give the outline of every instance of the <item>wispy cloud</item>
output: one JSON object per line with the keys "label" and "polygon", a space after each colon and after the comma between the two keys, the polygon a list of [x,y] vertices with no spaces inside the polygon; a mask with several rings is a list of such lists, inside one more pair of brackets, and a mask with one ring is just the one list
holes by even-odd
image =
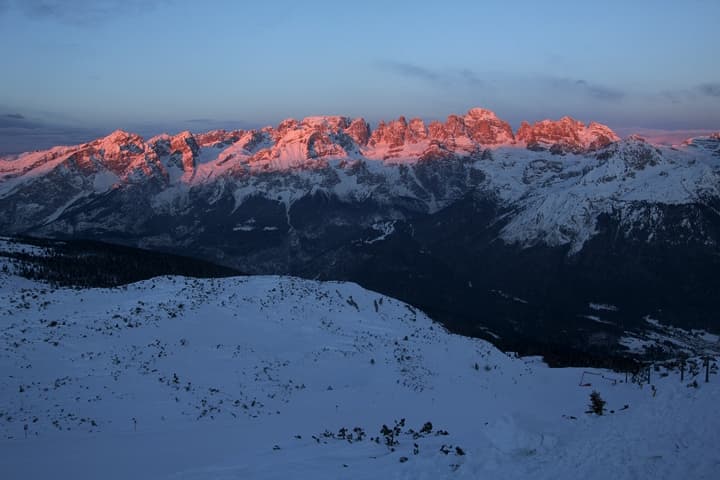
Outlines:
{"label": "wispy cloud", "polygon": [[464,69],[459,72],[460,77],[463,79],[466,84],[473,86],[484,86],[485,82],[474,72],[468,69]]}
{"label": "wispy cloud", "polygon": [[693,96],[691,90],[688,89],[684,90],[666,90],[659,92],[658,96],[663,100],[668,101],[674,104],[679,104],[686,100],[691,99]]}
{"label": "wispy cloud", "polygon": [[533,88],[544,92],[548,90],[557,90],[575,95],[581,95],[597,101],[608,102],[617,102],[626,96],[625,91],[581,79],[514,74],[477,72],[468,68],[433,68],[412,63],[387,60],[376,62],[376,67],[380,70],[410,79],[421,81],[440,88],[451,89],[460,86],[475,88],[490,88],[494,85],[504,84],[510,82],[516,85],[523,85],[523,88]]}
{"label": "wispy cloud", "polygon": [[720,82],[713,83],[705,83],[697,86],[696,89],[699,93],[705,96],[720,98]]}
{"label": "wispy cloud", "polygon": [[720,82],[707,82],[683,89],[665,90],[658,94],[661,98],[674,104],[679,104],[685,102],[694,102],[708,98],[713,99],[720,99]]}
{"label": "wispy cloud", "polygon": [[377,67],[382,70],[396,74],[404,77],[413,78],[433,83],[442,83],[443,79],[439,73],[431,69],[414,64],[386,60],[377,62]]}
{"label": "wispy cloud", "polygon": [[116,18],[129,16],[172,4],[173,0],[0,0],[0,14],[12,8],[32,19],[53,21],[76,26],[91,26],[101,24]]}
{"label": "wispy cloud", "polygon": [[46,118],[23,114],[16,111],[7,112],[4,108],[0,106],[0,155],[9,154],[14,154],[23,152],[49,148],[58,145],[69,145],[83,143],[107,133],[102,130],[68,125]]}
{"label": "wispy cloud", "polygon": [[0,129],[11,128],[26,129],[36,129],[41,127],[42,125],[40,122],[29,120],[23,115],[18,113],[4,113],[0,115]]}
{"label": "wispy cloud", "polygon": [[386,60],[376,61],[376,66],[379,70],[395,74],[409,79],[413,79],[425,82],[438,87],[448,88],[460,85],[471,87],[479,87],[484,85],[483,80],[473,71],[469,69],[447,69],[431,68],[411,63]]}
{"label": "wispy cloud", "polygon": [[616,101],[621,99],[625,96],[624,92],[617,89],[595,84],[591,84],[584,80],[577,80],[575,84],[584,89],[586,94],[595,99],[607,101]]}
{"label": "wispy cloud", "polygon": [[587,80],[566,78],[551,78],[549,82],[553,88],[564,90],[574,93],[578,93],[596,100],[608,102],[616,102],[625,97],[625,93],[621,90],[589,82]]}

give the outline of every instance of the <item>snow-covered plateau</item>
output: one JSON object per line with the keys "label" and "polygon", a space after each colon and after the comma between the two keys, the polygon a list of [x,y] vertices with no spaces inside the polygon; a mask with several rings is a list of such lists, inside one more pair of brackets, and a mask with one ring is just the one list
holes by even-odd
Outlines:
{"label": "snow-covered plateau", "polygon": [[[162,277],[111,289],[60,288],[14,276],[11,263],[0,275],[0,475],[4,479],[331,479],[422,478],[565,479],[716,479],[720,468],[720,419],[717,414],[720,380],[714,370],[705,384],[703,368],[683,372],[663,367],[650,372],[649,382],[612,371],[574,368],[552,369],[536,358],[503,353],[484,341],[453,335],[409,305],[349,283],[312,281],[275,276],[204,279]],[[588,413],[591,391],[597,391],[606,402],[604,416]]]}

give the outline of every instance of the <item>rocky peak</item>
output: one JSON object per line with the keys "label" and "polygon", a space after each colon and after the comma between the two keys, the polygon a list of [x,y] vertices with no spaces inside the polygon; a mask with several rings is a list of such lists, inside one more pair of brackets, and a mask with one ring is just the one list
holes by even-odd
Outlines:
{"label": "rocky peak", "polygon": [[369,141],[369,145],[386,144],[391,147],[398,147],[404,145],[408,132],[408,123],[404,116],[400,116],[397,120],[391,121],[387,123],[381,121],[373,132]]}
{"label": "rocky peak", "polygon": [[596,154],[596,158],[600,160],[607,160],[611,158],[615,158],[621,160],[628,170],[642,170],[649,166],[655,166],[663,162],[662,153],[657,147],[647,142],[644,138],[637,135],[631,135],[625,141],[612,144],[610,147]]}
{"label": "rocky peak", "polygon": [[111,143],[119,145],[125,144],[129,142],[136,141],[142,141],[142,137],[136,134],[122,130],[123,129],[117,129],[99,141]]}
{"label": "rocky peak", "polygon": [[89,145],[99,150],[103,150],[105,153],[116,154],[122,151],[128,151],[132,153],[138,153],[144,150],[145,144],[143,138],[136,134],[127,132],[122,130],[116,130],[105,137],[90,143]]}
{"label": "rocky peak", "polygon": [[631,134],[625,139],[628,141],[634,142],[647,143],[647,142],[646,138],[638,134]]}
{"label": "rocky peak", "polygon": [[591,151],[598,150],[621,140],[608,126],[592,121],[586,130],[587,141],[586,139],[586,150]]}
{"label": "rocky peak", "polygon": [[682,145],[712,152],[716,157],[720,157],[720,132],[716,132],[709,135],[689,138],[682,142]]}
{"label": "rocky peak", "polygon": [[462,139],[482,145],[493,145],[514,143],[514,135],[509,124],[499,119],[493,111],[480,108],[472,108],[465,116],[449,115],[445,123],[432,122],[428,128],[430,138],[443,143],[447,142],[452,143]]}
{"label": "rocky peak", "polygon": [[[153,152],[159,157],[170,157],[170,163],[178,166],[185,172],[192,172],[196,165],[196,159],[200,150],[200,146],[195,136],[190,131],[184,131],[172,136],[165,134],[153,138],[148,142],[151,147]],[[201,143],[205,144],[205,140],[212,142],[213,132],[209,132],[207,137]]]}
{"label": "rocky peak", "polygon": [[496,114],[492,110],[486,109],[479,107],[474,107],[469,110],[466,115],[466,118],[473,118],[477,120],[481,120],[494,121],[499,120]]}
{"label": "rocky peak", "polygon": [[517,133],[516,138],[525,143],[529,149],[548,149],[555,153],[578,153],[597,150],[620,140],[618,136],[607,126],[594,122],[587,126],[583,123],[567,116],[557,121],[549,120],[542,120],[531,125],[523,121]]}
{"label": "rocky peak", "polygon": [[304,118],[300,121],[291,118],[284,120],[275,128],[270,130],[271,135],[276,142],[285,143],[300,141],[306,141],[312,134],[317,133],[323,134],[338,133],[350,127],[351,123],[347,117],[337,116],[312,116]]}
{"label": "rocky peak", "polygon": [[349,126],[345,129],[345,133],[359,146],[366,146],[370,138],[371,132],[369,124],[362,118],[357,118],[352,121]]}
{"label": "rocky peak", "polygon": [[341,116],[315,116],[304,118],[301,122],[303,126],[314,130],[324,132],[329,131],[336,132],[345,129],[350,125],[350,121],[347,117]]}
{"label": "rocky peak", "polygon": [[411,141],[417,141],[425,139],[428,137],[428,131],[423,120],[419,118],[412,118],[408,125]]}
{"label": "rocky peak", "polygon": [[244,131],[237,130],[229,132],[225,130],[221,129],[219,130],[215,130],[204,133],[194,135],[197,144],[202,147],[207,147],[229,145],[237,141],[242,135]]}
{"label": "rocky peak", "polygon": [[444,126],[448,136],[454,138],[462,136],[466,133],[465,123],[463,117],[456,115],[452,114],[448,116]]}
{"label": "rocky peak", "polygon": [[282,121],[275,128],[269,127],[268,132],[270,136],[275,142],[280,141],[291,132],[293,132],[299,129],[300,124],[297,119],[289,118]]}
{"label": "rocky peak", "polygon": [[442,143],[453,141],[457,138],[465,135],[466,131],[463,117],[456,115],[449,115],[445,123],[443,123],[436,121],[431,122],[428,128],[430,138],[439,142]]}
{"label": "rocky peak", "polygon": [[238,141],[238,146],[242,149],[251,154],[253,154],[261,150],[261,149],[269,147],[273,142],[273,131],[269,129],[262,129],[261,131],[253,130],[245,132]]}
{"label": "rocky peak", "polygon": [[511,126],[506,122],[498,118],[495,113],[489,110],[480,108],[472,108],[463,119],[468,137],[482,145],[494,145],[506,143],[514,143],[515,139]]}
{"label": "rocky peak", "polygon": [[173,149],[180,150],[184,150],[189,149],[196,153],[197,149],[199,148],[197,142],[195,138],[191,132],[186,130],[179,133],[171,138],[171,145]]}
{"label": "rocky peak", "polygon": [[285,132],[296,129],[300,123],[295,119],[289,118],[280,122],[274,131],[281,134],[287,133]]}
{"label": "rocky peak", "polygon": [[121,130],[117,130],[106,136],[75,148],[74,152],[69,156],[68,160],[75,163],[77,167],[88,173],[97,171],[99,164],[118,175],[122,175],[132,163],[146,153],[146,144],[141,136]]}
{"label": "rocky peak", "polygon": [[359,143],[369,135],[367,125],[362,119],[352,122],[348,117],[338,116],[311,116],[298,121],[294,119],[286,119],[275,128],[265,128],[251,136],[244,136],[238,141],[250,155],[249,162],[255,168],[285,169],[306,166],[320,166],[322,162],[307,162],[307,160],[315,160],[327,157],[345,157],[354,147],[353,139]]}
{"label": "rocky peak", "polygon": [[443,123],[435,120],[431,122],[428,126],[428,137],[434,140],[444,141],[448,136]]}

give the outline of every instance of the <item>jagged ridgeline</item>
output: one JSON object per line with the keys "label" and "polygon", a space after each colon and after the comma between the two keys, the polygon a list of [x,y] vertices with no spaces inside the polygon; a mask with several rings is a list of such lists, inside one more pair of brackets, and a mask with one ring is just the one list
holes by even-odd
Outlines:
{"label": "jagged ridgeline", "polygon": [[242,274],[236,270],[193,258],[104,243],[96,241],[80,240],[59,241],[55,240],[24,237],[16,239],[0,239],[0,256],[11,259],[10,265],[3,267],[27,278],[47,281],[55,285],[77,287],[114,287],[164,275],[178,275],[202,278],[227,277]]}

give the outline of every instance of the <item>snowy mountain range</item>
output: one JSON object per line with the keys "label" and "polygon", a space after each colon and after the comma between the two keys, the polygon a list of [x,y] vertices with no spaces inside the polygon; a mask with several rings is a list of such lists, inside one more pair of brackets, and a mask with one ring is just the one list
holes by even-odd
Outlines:
{"label": "snowy mountain range", "polygon": [[[364,120],[335,116],[289,119],[266,129],[161,135],[147,140],[121,130],[89,143],[0,159],[0,234],[87,238],[186,254],[257,274],[292,274],[309,278],[350,280],[417,305],[456,331],[503,340],[507,348],[526,349],[542,331],[546,349],[570,342],[574,347],[614,343],[618,336],[606,327],[642,324],[647,315],[678,325],[718,329],[717,305],[710,299],[720,297],[720,284],[716,278],[720,232],[720,134],[691,139],[675,147],[652,145],[637,136],[621,139],[605,125],[580,123],[570,118],[522,125],[517,132],[491,111],[476,108],[463,115],[452,115],[443,123],[401,118],[372,127]],[[602,323],[586,321],[590,303],[615,305]]]}
{"label": "snowy mountain range", "polygon": [[[24,263],[4,255],[55,256],[53,249],[0,240],[0,466],[4,478],[151,479],[251,478],[255,479],[324,478],[529,478],[542,479],[589,478],[714,478],[720,465],[715,447],[719,441],[715,407],[720,385],[714,363],[707,384],[695,350],[688,344],[682,347],[690,357],[682,374],[677,363],[657,364],[657,369],[630,374],[596,369],[550,369],[536,357],[521,358],[501,352],[485,341],[453,335],[412,306],[350,283],[313,281],[274,276],[199,279],[168,275],[114,288],[64,288],[15,276]],[[588,412],[592,390],[606,402],[602,417]],[[718,348],[718,337],[705,333],[694,340],[701,349]],[[640,339],[626,338],[626,343],[642,347]],[[596,314],[610,308],[606,305],[594,305]]]}

